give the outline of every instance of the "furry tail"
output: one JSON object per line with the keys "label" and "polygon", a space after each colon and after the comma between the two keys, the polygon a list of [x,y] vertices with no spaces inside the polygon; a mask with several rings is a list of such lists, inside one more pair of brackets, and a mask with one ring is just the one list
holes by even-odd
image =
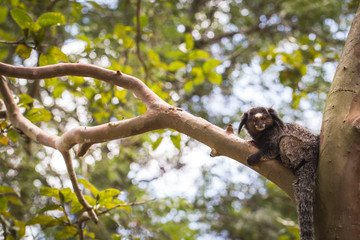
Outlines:
{"label": "furry tail", "polygon": [[316,165],[311,162],[306,162],[301,168],[296,171],[297,179],[294,183],[295,194],[297,202],[298,218],[299,223],[300,227],[300,240],[314,240],[313,215],[313,190],[315,185],[316,177]]}

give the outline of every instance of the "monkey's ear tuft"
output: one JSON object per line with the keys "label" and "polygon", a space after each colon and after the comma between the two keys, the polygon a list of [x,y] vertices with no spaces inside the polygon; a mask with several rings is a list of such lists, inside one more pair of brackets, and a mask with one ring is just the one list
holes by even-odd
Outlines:
{"label": "monkey's ear tuft", "polygon": [[239,124],[238,134],[240,134],[240,132],[245,123],[247,122],[248,118],[248,113],[246,113],[248,112],[244,113],[241,119],[240,126]]}
{"label": "monkey's ear tuft", "polygon": [[284,125],[283,121],[280,119],[277,113],[274,109],[270,108],[267,109],[270,115],[275,121],[279,126],[283,127]]}

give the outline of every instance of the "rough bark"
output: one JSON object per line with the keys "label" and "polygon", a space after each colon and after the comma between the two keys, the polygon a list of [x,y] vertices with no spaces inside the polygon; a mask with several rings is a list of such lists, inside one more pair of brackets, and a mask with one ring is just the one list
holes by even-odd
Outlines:
{"label": "rough bark", "polygon": [[360,145],[360,135],[359,130],[360,124],[360,9],[358,9],[352,25],[332,84],[328,94],[323,120],[321,139],[320,158],[318,176],[318,185],[316,190],[315,205],[315,228],[317,239],[360,239]]}

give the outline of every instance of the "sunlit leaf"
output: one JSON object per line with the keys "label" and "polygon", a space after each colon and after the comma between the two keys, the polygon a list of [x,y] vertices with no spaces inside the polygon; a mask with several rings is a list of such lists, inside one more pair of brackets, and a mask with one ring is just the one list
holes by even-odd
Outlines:
{"label": "sunlit leaf", "polygon": [[25,115],[31,122],[48,121],[52,119],[52,115],[47,109],[41,108],[34,108],[27,112],[27,114]]}
{"label": "sunlit leaf", "polygon": [[191,33],[190,35],[189,33],[185,35],[185,46],[188,51],[193,49],[194,45],[194,43]]}
{"label": "sunlit leaf", "polygon": [[16,192],[11,188],[7,186],[0,186],[0,194],[3,193],[12,193],[16,194]]}
{"label": "sunlit leaf", "polygon": [[48,54],[55,57],[58,60],[64,62],[69,62],[68,58],[67,58],[66,54],[65,54],[58,48],[54,46],[53,46],[48,49]]}
{"label": "sunlit leaf", "polygon": [[48,205],[43,208],[40,210],[39,210],[38,214],[42,214],[47,211],[60,210],[62,209],[62,206],[61,205],[51,204],[52,205]]}
{"label": "sunlit leaf", "polygon": [[193,69],[192,67],[191,73],[194,78],[193,80],[194,80],[195,85],[198,85],[204,82],[205,78],[205,76],[204,76],[202,68],[198,67],[194,67]]}
{"label": "sunlit leaf", "polygon": [[8,8],[6,7],[0,7],[0,23],[4,22],[5,18],[6,19],[8,12]]}
{"label": "sunlit leaf", "polygon": [[91,184],[90,182],[85,179],[78,179],[78,182],[82,184],[85,188],[89,189],[94,196],[96,197],[99,193],[99,192],[96,187]]}
{"label": "sunlit leaf", "polygon": [[70,213],[74,214],[75,213],[80,212],[83,208],[83,207],[77,199],[75,201],[74,199],[71,203],[71,209]]}
{"label": "sunlit leaf", "polygon": [[115,97],[116,97],[120,100],[118,101],[126,102],[126,97],[127,91],[125,90],[118,90],[116,89],[114,93]]}
{"label": "sunlit leaf", "polygon": [[177,149],[180,149],[181,145],[180,142],[181,144],[181,135],[179,134],[175,135],[171,135],[170,137],[172,142]]}
{"label": "sunlit leaf", "polygon": [[24,105],[27,105],[34,102],[34,99],[27,94],[25,93],[21,94],[18,95],[19,99],[18,105],[20,106]]}
{"label": "sunlit leaf", "polygon": [[8,144],[8,137],[6,135],[2,134],[0,136],[0,144],[7,146]]}
{"label": "sunlit leaf", "polygon": [[106,189],[100,192],[99,193],[99,204],[102,205],[110,203],[113,203],[113,199],[118,196],[121,192],[119,190],[111,188],[107,189]]}
{"label": "sunlit leaf", "polygon": [[37,19],[37,23],[42,27],[47,27],[55,25],[62,25],[66,23],[65,17],[62,14],[58,12],[48,12],[43,14]]}
{"label": "sunlit leaf", "polygon": [[154,51],[153,50],[149,50],[147,53],[148,56],[152,65],[156,66],[155,67],[159,65],[160,63],[160,58],[158,54]]}
{"label": "sunlit leaf", "polygon": [[49,224],[54,221],[54,218],[50,216],[42,215],[38,216],[37,216],[29,220],[26,224],[27,225],[44,224]]}
{"label": "sunlit leaf", "polygon": [[18,205],[16,206],[21,206],[23,205],[20,201],[18,197],[10,195],[8,195],[4,197],[6,198],[6,199],[13,204]]}
{"label": "sunlit leaf", "polygon": [[156,141],[152,143],[152,150],[156,150],[158,146],[159,146],[163,139],[163,137],[159,137]]}
{"label": "sunlit leaf", "polygon": [[64,230],[66,231],[59,231],[55,233],[55,239],[68,239],[73,237],[78,233],[76,227],[72,226],[64,226]]}
{"label": "sunlit leaf", "polygon": [[209,81],[214,84],[220,85],[222,82],[222,76],[219,74],[215,72],[211,72],[208,77]]}
{"label": "sunlit leaf", "polygon": [[26,226],[25,222],[21,221],[17,221],[16,219],[15,224],[17,233],[17,237],[20,239],[21,238],[25,235],[26,231]]}
{"label": "sunlit leaf", "polygon": [[175,61],[173,62],[168,66],[168,70],[171,71],[176,71],[181,68],[184,68],[186,66],[185,63],[184,63],[180,61]]}
{"label": "sunlit leaf", "polygon": [[210,59],[206,61],[203,65],[203,70],[205,74],[210,73],[210,71],[211,71],[219,65],[221,64],[221,61],[220,61],[216,59]]}
{"label": "sunlit leaf", "polygon": [[44,187],[43,186],[40,190],[40,194],[44,196],[54,197],[58,199],[59,199],[59,192],[60,190],[56,188]]}
{"label": "sunlit leaf", "polygon": [[64,198],[64,202],[67,203],[65,202],[69,202],[73,200],[77,200],[76,195],[74,192],[72,192],[70,188],[63,188],[65,189],[61,189],[60,191]]}
{"label": "sunlit leaf", "polygon": [[[139,18],[140,22],[139,20],[140,24],[140,29],[143,29],[148,23],[148,19],[147,15],[140,15]],[[136,27],[137,24],[137,19],[138,18],[134,17],[134,23]]]}
{"label": "sunlit leaf", "polygon": [[209,57],[209,53],[206,52],[202,50],[196,49],[198,50],[195,50],[191,52],[190,52],[189,56],[189,60],[195,60],[207,58]]}
{"label": "sunlit leaf", "polygon": [[32,49],[29,47],[23,44],[19,44],[16,49],[15,52],[17,55],[25,59],[29,58],[31,54]]}
{"label": "sunlit leaf", "polygon": [[27,12],[22,9],[18,8],[15,8],[11,10],[10,13],[15,22],[17,23],[20,28],[24,29],[28,28],[30,29],[33,25],[34,23],[32,18]]}

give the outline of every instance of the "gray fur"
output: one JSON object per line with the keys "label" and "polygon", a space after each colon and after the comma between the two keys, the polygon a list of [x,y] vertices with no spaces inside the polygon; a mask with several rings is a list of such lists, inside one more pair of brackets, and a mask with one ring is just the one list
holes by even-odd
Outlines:
{"label": "gray fur", "polygon": [[243,115],[239,128],[239,133],[243,125],[253,139],[253,142],[259,149],[259,151],[249,156],[246,162],[250,165],[255,165],[262,159],[278,159],[284,166],[293,170],[296,176],[296,180],[293,184],[295,191],[295,196],[297,201],[298,219],[300,227],[300,236],[301,240],[314,240],[313,217],[313,191],[316,179],[316,175],[319,150],[319,136],[316,136],[306,129],[294,123],[283,123],[273,108],[256,107],[251,109]]}

